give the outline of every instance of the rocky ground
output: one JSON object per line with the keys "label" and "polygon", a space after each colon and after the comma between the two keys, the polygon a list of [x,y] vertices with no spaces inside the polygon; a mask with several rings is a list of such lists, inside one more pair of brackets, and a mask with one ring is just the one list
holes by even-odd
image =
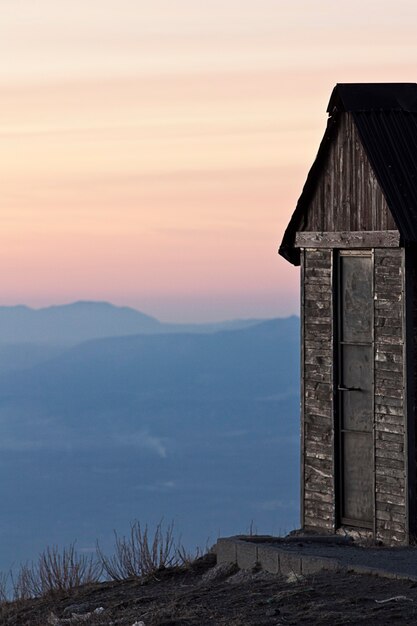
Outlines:
{"label": "rocky ground", "polygon": [[417,624],[417,584],[362,575],[323,572],[307,578],[294,575],[285,578],[257,571],[239,571],[235,568],[215,565],[215,556],[210,554],[185,567],[161,571],[156,575],[141,581],[108,582],[80,588],[68,595],[0,605],[0,626],[57,626],[85,624],[99,626],[221,626],[305,625],[322,624],[336,625],[365,623],[368,625]]}

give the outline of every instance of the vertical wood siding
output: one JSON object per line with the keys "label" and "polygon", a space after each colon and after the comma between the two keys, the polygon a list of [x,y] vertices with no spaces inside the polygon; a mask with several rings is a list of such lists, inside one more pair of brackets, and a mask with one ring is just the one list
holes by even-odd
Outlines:
{"label": "vertical wood siding", "polygon": [[376,537],[387,543],[405,543],[408,539],[406,488],[406,458],[407,448],[405,444],[406,430],[405,376],[404,365],[404,249],[375,249],[374,263],[375,307],[374,311],[375,345],[375,459]]}
{"label": "vertical wood siding", "polygon": [[300,225],[299,231],[367,231],[396,230],[396,225],[360,140],[351,113],[343,113],[340,117],[338,132],[330,148],[323,172],[317,183],[316,191],[307,212],[304,225]]}
{"label": "vertical wood siding", "polygon": [[406,393],[407,437],[406,443],[407,465],[408,521],[410,542],[416,542],[417,538],[417,428],[416,420],[417,416],[417,250],[415,246],[405,249],[405,309],[406,323],[405,327]]}
{"label": "vertical wood siding", "polygon": [[304,484],[302,508],[304,519],[302,523],[305,528],[322,528],[331,531],[335,531],[334,450],[333,386],[333,325],[332,250],[305,250],[303,271],[304,279],[303,302],[303,337],[304,373],[303,390],[304,394],[302,424],[304,459],[304,475],[302,479]]}
{"label": "vertical wood siding", "polygon": [[[408,543],[406,465],[406,418],[404,352],[404,249],[374,249],[374,330],[375,352],[374,380],[375,476],[375,529],[377,538],[388,544]],[[334,371],[333,320],[335,315],[333,293],[333,251],[325,249],[306,249],[303,254],[303,356],[302,371],[304,371],[302,415],[303,483],[302,495],[303,527],[331,530],[336,530],[335,456],[334,425]]]}

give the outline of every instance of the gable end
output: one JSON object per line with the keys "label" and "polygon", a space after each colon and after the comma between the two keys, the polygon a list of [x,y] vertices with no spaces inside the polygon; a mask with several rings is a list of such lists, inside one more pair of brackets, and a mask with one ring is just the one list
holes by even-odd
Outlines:
{"label": "gable end", "polygon": [[295,246],[296,232],[335,232],[398,231],[396,222],[387,202],[382,188],[378,181],[360,136],[352,112],[340,112],[329,118],[327,128],[314,163],[311,169],[294,213],[285,233],[279,252],[293,264],[299,265],[299,251]]}

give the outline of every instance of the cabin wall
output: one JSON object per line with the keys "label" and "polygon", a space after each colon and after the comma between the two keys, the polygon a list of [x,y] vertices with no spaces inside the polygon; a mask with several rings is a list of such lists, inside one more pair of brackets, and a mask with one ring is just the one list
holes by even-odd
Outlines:
{"label": "cabin wall", "polygon": [[406,482],[407,467],[406,458],[407,447],[406,442],[407,431],[406,423],[404,323],[405,313],[404,249],[374,249],[374,282],[375,296],[374,323],[375,357],[375,448],[376,538],[388,543],[407,543],[408,537]]}
{"label": "cabin wall", "polygon": [[406,323],[405,327],[406,335],[406,360],[407,378],[406,382],[407,420],[407,449],[408,465],[407,469],[408,495],[408,509],[410,540],[415,542],[417,538],[417,425],[417,305],[417,246],[410,246],[405,251],[405,273],[406,295],[405,305],[406,309]]}
{"label": "cabin wall", "polygon": [[304,218],[304,223],[296,230],[317,232],[360,231],[381,231],[397,229],[393,218],[358,135],[351,113],[342,113],[336,135],[329,148],[329,153],[322,173],[317,182],[317,188]]}
{"label": "cabin wall", "polygon": [[[374,264],[374,405],[375,537],[389,544],[408,543],[408,515],[406,445],[407,430],[406,425],[405,362],[404,249],[374,248],[373,252]],[[337,529],[335,428],[334,395],[335,390],[334,323],[336,312],[334,302],[334,268],[337,252],[329,249],[305,249],[301,251],[302,265],[302,447],[302,527],[333,531]],[[414,281],[414,296],[417,301],[417,281]]]}
{"label": "cabin wall", "polygon": [[323,250],[306,250],[302,256],[302,274],[303,278],[302,293],[302,370],[303,374],[302,389],[302,409],[303,413],[302,426],[302,527],[307,528],[316,528],[335,531],[334,444],[333,392],[333,297],[332,278],[333,254],[331,250]]}

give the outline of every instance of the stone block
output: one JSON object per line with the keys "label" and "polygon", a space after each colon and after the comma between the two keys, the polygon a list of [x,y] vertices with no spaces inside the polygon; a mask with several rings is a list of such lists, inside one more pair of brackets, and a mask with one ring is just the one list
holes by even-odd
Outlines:
{"label": "stone block", "polygon": [[237,556],[237,563],[239,568],[244,569],[251,569],[256,566],[258,559],[258,546],[254,543],[247,542],[241,541],[236,542]]}
{"label": "stone block", "polygon": [[302,574],[306,576],[312,574],[316,573],[323,570],[339,570],[340,566],[337,560],[325,557],[304,556],[305,555],[301,557],[301,568]]}
{"label": "stone block", "polygon": [[295,553],[288,552],[284,551],[280,551],[279,559],[280,569],[280,573],[284,575],[294,574],[301,575],[301,560],[300,556]]}
{"label": "stone block", "polygon": [[221,564],[236,563],[237,559],[236,540],[224,538],[226,539],[219,538],[216,545],[217,564]]}
{"label": "stone block", "polygon": [[279,550],[272,546],[258,546],[258,552],[257,556],[258,562],[262,569],[266,571],[277,575],[280,571],[279,562]]}

